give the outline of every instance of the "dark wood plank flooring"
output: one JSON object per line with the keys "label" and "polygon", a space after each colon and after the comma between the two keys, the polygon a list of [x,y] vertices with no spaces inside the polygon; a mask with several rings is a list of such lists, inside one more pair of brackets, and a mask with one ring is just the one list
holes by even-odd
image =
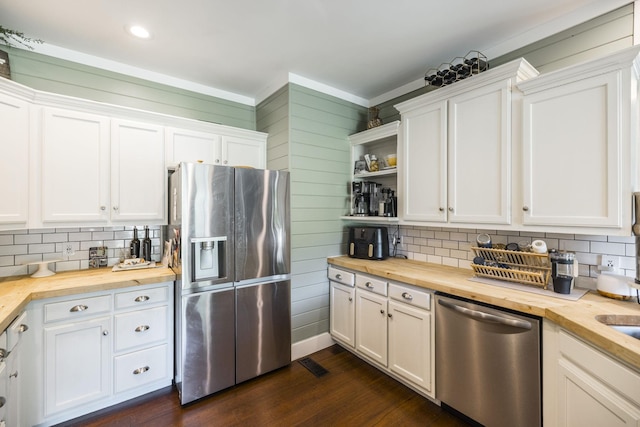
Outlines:
{"label": "dark wood plank flooring", "polygon": [[468,426],[465,422],[446,412],[436,405],[335,344],[308,357],[329,371],[324,376],[317,377],[300,363],[293,361],[289,366],[220,392],[184,407],[180,406],[176,389],[169,387],[142,397],[63,424],[67,426],[117,426],[186,426],[190,427],[211,426],[423,426],[447,427]]}

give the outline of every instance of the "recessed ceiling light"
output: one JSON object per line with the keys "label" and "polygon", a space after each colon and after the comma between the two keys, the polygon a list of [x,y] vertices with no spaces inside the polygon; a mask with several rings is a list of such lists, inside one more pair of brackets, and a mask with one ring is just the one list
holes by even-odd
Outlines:
{"label": "recessed ceiling light", "polygon": [[139,25],[132,25],[128,27],[128,32],[137,38],[146,39],[150,38],[150,34],[148,30],[143,27]]}

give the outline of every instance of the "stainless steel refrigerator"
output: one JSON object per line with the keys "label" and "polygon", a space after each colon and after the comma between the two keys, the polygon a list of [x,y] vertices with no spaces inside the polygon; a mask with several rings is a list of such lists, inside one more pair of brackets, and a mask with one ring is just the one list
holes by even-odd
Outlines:
{"label": "stainless steel refrigerator", "polygon": [[175,381],[182,405],[288,364],[291,360],[289,172],[186,163],[181,163],[169,177],[169,219],[168,234],[172,243],[172,263],[176,274]]}

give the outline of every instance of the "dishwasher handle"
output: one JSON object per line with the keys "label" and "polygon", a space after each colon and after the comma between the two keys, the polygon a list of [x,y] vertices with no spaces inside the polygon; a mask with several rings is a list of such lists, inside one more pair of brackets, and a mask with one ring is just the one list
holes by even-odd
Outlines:
{"label": "dishwasher handle", "polygon": [[474,310],[455,304],[445,300],[439,299],[438,303],[443,306],[451,309],[459,313],[479,321],[501,324],[518,328],[529,330],[532,328],[532,324],[528,321],[504,317],[488,313],[482,311]]}

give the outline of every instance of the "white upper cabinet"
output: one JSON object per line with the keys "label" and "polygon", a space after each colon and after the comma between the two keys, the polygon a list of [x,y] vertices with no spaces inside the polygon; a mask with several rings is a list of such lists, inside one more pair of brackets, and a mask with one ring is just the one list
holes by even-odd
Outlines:
{"label": "white upper cabinet", "polygon": [[208,164],[230,166],[245,166],[262,169],[266,168],[266,134],[247,130],[233,129],[216,125],[210,125],[211,129],[206,131],[172,128],[167,128],[166,141],[166,161],[167,167],[174,167],[181,162],[199,162]]}
{"label": "white upper cabinet", "polygon": [[523,179],[522,223],[534,229],[555,227],[559,231],[580,227],[583,233],[630,235],[631,219],[631,193],[638,188],[637,166],[638,86],[638,55],[640,48],[636,46],[607,57],[544,75],[519,85],[524,94],[524,108],[522,165]]}
{"label": "white upper cabinet", "polygon": [[184,129],[172,128],[166,129],[166,142],[165,146],[167,152],[166,156],[167,166],[173,167],[182,162],[213,164],[221,164],[221,147],[220,136],[215,134]]}
{"label": "white upper cabinet", "polygon": [[143,123],[119,120],[112,120],[111,128],[111,221],[135,221],[148,223],[155,220],[161,223],[165,220],[166,202],[165,178],[166,174],[164,158],[164,143],[163,130],[161,126]]}
{"label": "white upper cabinet", "polygon": [[519,122],[514,124],[514,111],[519,112],[521,96],[514,86],[516,82],[535,76],[537,72],[525,60],[520,59],[396,105],[402,118],[399,164],[402,221],[467,226],[483,224],[507,226],[511,224],[512,170],[512,147],[518,140]]}
{"label": "white upper cabinet", "polygon": [[222,159],[223,164],[229,166],[246,166],[261,169],[266,168],[266,138],[251,138],[239,136],[231,136],[223,135],[221,139]]}
{"label": "white upper cabinet", "polygon": [[93,114],[47,107],[42,112],[40,161],[41,165],[41,187],[42,219],[43,223],[55,222],[64,223],[81,222],[103,223],[109,220],[109,166],[110,162],[109,143],[109,121],[106,117]]}
{"label": "white upper cabinet", "polygon": [[0,229],[7,228],[26,228],[28,219],[29,173],[29,103],[18,98],[0,93],[0,129],[2,129],[2,136],[0,140],[1,153],[0,160],[0,180],[3,184],[0,188]]}

